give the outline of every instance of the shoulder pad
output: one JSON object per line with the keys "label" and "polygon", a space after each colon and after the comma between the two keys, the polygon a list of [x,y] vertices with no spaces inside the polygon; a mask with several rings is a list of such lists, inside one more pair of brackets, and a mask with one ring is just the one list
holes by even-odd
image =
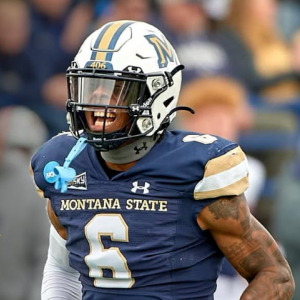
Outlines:
{"label": "shoulder pad", "polygon": [[49,140],[39,148],[33,156],[31,160],[31,165],[33,176],[34,181],[37,186],[38,193],[41,195],[41,190],[44,192],[48,184],[45,180],[43,174],[43,170],[46,164],[51,161],[57,161],[60,165],[63,164],[65,159],[72,148],[75,144],[77,140],[70,134],[67,131],[66,133],[60,134],[55,136]]}
{"label": "shoulder pad", "polygon": [[223,196],[238,195],[242,194],[248,187],[248,162],[245,154],[239,146],[235,147],[235,148],[223,153],[216,157],[209,160],[205,167],[203,179],[199,181],[194,190],[194,198],[197,200],[221,197]]}

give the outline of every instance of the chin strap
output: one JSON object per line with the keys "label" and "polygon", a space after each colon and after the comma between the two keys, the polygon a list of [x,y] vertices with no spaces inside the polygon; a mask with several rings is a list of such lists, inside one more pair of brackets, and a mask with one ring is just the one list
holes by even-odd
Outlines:
{"label": "chin strap", "polygon": [[85,137],[80,137],[74,146],[69,153],[64,162],[63,166],[60,166],[58,162],[54,161],[51,161],[46,164],[44,168],[43,173],[45,180],[49,183],[53,183],[56,190],[60,189],[62,193],[66,192],[68,186],[68,182],[72,181],[76,175],[76,171],[72,168],[69,167],[70,163],[82,152],[87,145]]}

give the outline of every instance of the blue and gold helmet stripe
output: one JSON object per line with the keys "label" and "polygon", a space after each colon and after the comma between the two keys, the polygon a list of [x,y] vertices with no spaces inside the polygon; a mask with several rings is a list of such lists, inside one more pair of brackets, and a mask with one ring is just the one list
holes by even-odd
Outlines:
{"label": "blue and gold helmet stripe", "polygon": [[116,21],[118,22],[113,22],[106,25],[101,32],[96,40],[95,44],[94,45],[94,49],[92,53],[91,60],[107,61],[111,61],[113,53],[112,50],[114,50],[116,44],[120,36],[126,28],[135,22],[123,21]]}

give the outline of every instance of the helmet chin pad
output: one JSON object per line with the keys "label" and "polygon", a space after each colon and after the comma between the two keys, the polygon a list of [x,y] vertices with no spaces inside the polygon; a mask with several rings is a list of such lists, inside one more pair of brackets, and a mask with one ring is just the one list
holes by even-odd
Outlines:
{"label": "helmet chin pad", "polygon": [[105,135],[105,139],[102,134],[97,134],[90,131],[86,130],[87,141],[86,142],[90,144],[98,151],[103,152],[115,149],[119,147],[124,143],[124,139],[122,139],[126,136],[126,132],[123,133],[121,132],[110,133]]}

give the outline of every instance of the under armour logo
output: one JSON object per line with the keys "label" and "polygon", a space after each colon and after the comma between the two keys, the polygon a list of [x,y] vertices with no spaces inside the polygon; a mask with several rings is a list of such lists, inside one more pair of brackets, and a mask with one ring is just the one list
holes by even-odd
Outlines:
{"label": "under armour logo", "polygon": [[139,154],[141,150],[147,150],[148,149],[147,144],[146,142],[143,142],[143,146],[140,147],[136,146],[134,148],[135,152],[136,150],[135,154]]}
{"label": "under armour logo", "polygon": [[133,187],[131,190],[134,194],[135,192],[136,194],[137,190],[142,190],[143,192],[143,194],[148,194],[149,192],[149,190],[150,184],[147,182],[146,181],[144,186],[140,186],[138,183],[138,181],[136,181],[132,183]]}
{"label": "under armour logo", "polygon": [[139,111],[140,110],[140,106],[138,105],[133,105],[132,103],[131,107],[132,111]]}

